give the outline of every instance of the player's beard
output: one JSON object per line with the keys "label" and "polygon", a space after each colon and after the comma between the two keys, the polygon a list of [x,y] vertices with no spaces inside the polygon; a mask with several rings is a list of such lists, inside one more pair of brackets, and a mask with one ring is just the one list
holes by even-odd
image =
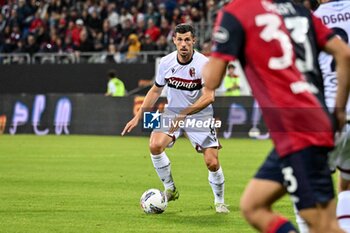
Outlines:
{"label": "player's beard", "polygon": [[183,60],[187,60],[186,61],[190,59],[191,55],[191,54],[190,50],[180,50],[179,54]]}

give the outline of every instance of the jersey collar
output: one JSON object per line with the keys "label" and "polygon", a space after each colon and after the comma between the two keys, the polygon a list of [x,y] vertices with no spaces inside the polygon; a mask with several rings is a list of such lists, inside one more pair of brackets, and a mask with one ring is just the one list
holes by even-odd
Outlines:
{"label": "jersey collar", "polygon": [[191,59],[187,62],[185,63],[180,62],[178,58],[178,56],[176,56],[177,60],[177,62],[181,65],[187,65],[191,63],[192,62],[195,51],[194,49],[193,52]]}

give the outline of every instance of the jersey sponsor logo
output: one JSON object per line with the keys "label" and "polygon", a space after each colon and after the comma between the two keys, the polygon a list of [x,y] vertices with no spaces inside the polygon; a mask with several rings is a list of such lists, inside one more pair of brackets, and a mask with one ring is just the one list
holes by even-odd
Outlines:
{"label": "jersey sponsor logo", "polygon": [[214,41],[218,42],[219,43],[224,43],[228,41],[229,39],[229,34],[227,30],[228,29],[226,29],[222,27],[219,26],[215,27],[213,37]]}
{"label": "jersey sponsor logo", "polygon": [[199,79],[189,80],[175,77],[171,77],[167,79],[167,83],[169,87],[178,89],[183,90],[193,91],[194,90],[199,90],[202,88],[202,84],[201,79]]}
{"label": "jersey sponsor logo", "polygon": [[195,77],[195,69],[196,68],[192,67],[189,69],[189,73],[191,77]]}

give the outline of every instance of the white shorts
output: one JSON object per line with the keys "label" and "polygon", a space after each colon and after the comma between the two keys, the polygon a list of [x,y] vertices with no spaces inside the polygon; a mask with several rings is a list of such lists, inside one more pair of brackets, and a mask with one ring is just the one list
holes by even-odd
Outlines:
{"label": "white shorts", "polygon": [[339,170],[342,177],[343,178],[347,180],[350,180],[350,126],[348,123],[341,134],[342,135],[337,135],[336,140],[336,146],[334,150],[330,153],[330,161],[331,167],[337,167]]}
{"label": "white shorts", "polygon": [[[187,116],[183,123],[183,127],[179,127],[172,135],[169,132],[171,125],[172,120],[176,117],[176,113],[166,109],[164,113],[162,113],[161,120],[161,127],[152,131],[155,132],[162,132],[168,135],[174,139],[168,146],[169,148],[173,146],[176,139],[184,133],[188,138],[195,149],[199,152],[201,152],[203,148],[217,147],[218,149],[220,146],[215,127],[215,120],[212,115],[206,115],[199,113]],[[207,122],[202,124],[197,122]]]}

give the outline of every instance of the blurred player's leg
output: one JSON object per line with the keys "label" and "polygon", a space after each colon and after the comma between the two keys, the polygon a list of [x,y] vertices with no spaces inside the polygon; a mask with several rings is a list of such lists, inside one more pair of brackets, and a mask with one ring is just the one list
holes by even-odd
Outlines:
{"label": "blurred player's leg", "polygon": [[[346,133],[342,134],[337,140],[337,145],[335,149],[329,154],[329,161],[331,169],[335,169],[337,167],[340,172],[339,183],[339,190],[337,208],[337,216],[339,224],[342,229],[348,233],[350,233],[350,157],[350,142],[349,138],[350,133],[348,133],[349,128]],[[309,233],[305,220],[301,218],[296,210],[296,220],[301,233]]]}
{"label": "blurred player's leg", "polygon": [[179,195],[175,187],[171,172],[171,165],[170,161],[165,152],[165,148],[174,140],[170,136],[164,133],[160,132],[152,132],[150,140],[150,146],[151,158],[155,169],[159,177],[163,184],[165,189],[165,193],[169,202],[170,201],[177,199]]}
{"label": "blurred player's leg", "polygon": [[276,233],[297,232],[290,222],[281,216],[273,212],[271,206],[276,201],[286,193],[286,190],[283,185],[284,181],[280,166],[280,160],[279,156],[275,150],[272,150],[269,155],[261,166],[256,174],[254,179],[250,181],[242,196],[240,205],[242,213],[248,222],[257,229],[262,232]]}
{"label": "blurred player's leg", "polygon": [[336,216],[336,204],[334,196],[334,190],[331,172],[328,165],[328,158],[329,148],[321,147],[309,147],[294,153],[281,159],[282,169],[287,191],[288,191],[299,212],[300,216],[305,220],[309,227],[311,233],[345,233],[339,227]]}
{"label": "blurred player's leg", "polygon": [[339,190],[337,208],[337,216],[339,224],[342,229],[348,233],[350,233],[350,157],[350,151],[349,149],[350,145],[349,134],[346,141],[346,144],[344,144],[344,149],[342,154],[343,156],[341,160],[339,162],[338,169],[340,170],[339,185]]}
{"label": "blurred player's leg", "polygon": [[340,226],[345,232],[350,233],[350,191],[343,191],[338,194],[337,214],[338,221]]}
{"label": "blurred player's leg", "polygon": [[298,210],[297,210],[295,205],[293,205],[295,214],[296,216],[296,222],[298,226],[299,232],[302,233],[310,233],[309,228],[307,224],[304,219],[300,216]]}
{"label": "blurred player's leg", "polygon": [[248,222],[257,229],[261,232],[278,233],[296,233],[297,231],[294,227],[288,220],[281,216],[273,212],[271,207],[273,203],[283,196],[286,192],[281,183],[270,180],[264,179],[257,179],[255,178],[250,181],[243,194],[240,205],[242,213]]}
{"label": "blurred player's leg", "polygon": [[337,141],[337,146],[335,150],[334,150],[336,165],[340,173],[339,180],[339,190],[337,208],[337,216],[339,224],[342,229],[348,233],[350,233],[350,125],[348,124],[344,129],[343,133],[340,136]]}

